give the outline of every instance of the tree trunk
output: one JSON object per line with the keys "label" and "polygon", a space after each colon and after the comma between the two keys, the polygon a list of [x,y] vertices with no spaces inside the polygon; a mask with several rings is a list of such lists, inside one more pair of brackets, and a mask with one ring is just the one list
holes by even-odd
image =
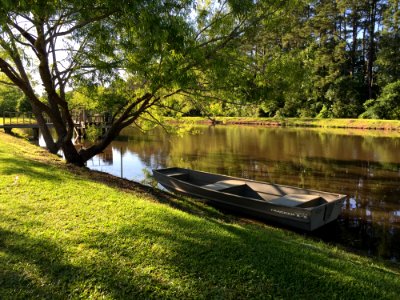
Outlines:
{"label": "tree trunk", "polygon": [[352,8],[351,20],[352,26],[352,40],[351,59],[351,75],[354,76],[356,71],[357,53],[357,45],[358,23],[356,7],[355,4]]}
{"label": "tree trunk", "polygon": [[55,154],[58,152],[59,148],[54,141],[54,140],[43,116],[43,112],[38,108],[37,108],[35,104],[31,103],[32,109],[36,119],[41,132],[47,148],[51,153]]}
{"label": "tree trunk", "polygon": [[85,164],[85,162],[81,155],[79,154],[72,141],[70,140],[66,141],[64,141],[63,145],[62,143],[62,148],[64,155],[65,160],[69,163],[79,166],[84,166]]}
{"label": "tree trunk", "polygon": [[79,154],[83,162],[85,162],[103,151],[119,134],[123,127],[121,127],[116,124],[114,124],[107,132],[100,142],[97,144],[90,147],[86,149],[79,150]]}
{"label": "tree trunk", "polygon": [[376,14],[377,4],[376,0],[372,0],[372,2],[370,8],[369,29],[369,44],[367,56],[368,61],[367,70],[367,74],[368,96],[370,100],[374,97],[373,92],[373,66],[375,58],[375,28]]}

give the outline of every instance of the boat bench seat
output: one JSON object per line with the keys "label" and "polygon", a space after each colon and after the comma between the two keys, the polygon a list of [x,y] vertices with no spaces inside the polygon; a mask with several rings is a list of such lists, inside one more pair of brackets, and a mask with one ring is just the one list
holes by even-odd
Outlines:
{"label": "boat bench seat", "polygon": [[317,195],[297,194],[289,194],[284,196],[270,200],[269,199],[268,203],[290,207],[302,206],[303,207],[315,206],[321,204],[321,201],[324,201],[321,197]]}
{"label": "boat bench seat", "polygon": [[176,172],[171,172],[166,174],[168,177],[172,177],[180,180],[184,180],[189,178],[189,174],[184,172],[180,172],[178,171]]}
{"label": "boat bench seat", "polygon": [[201,186],[204,188],[213,190],[217,191],[221,191],[226,189],[234,187],[245,186],[246,184],[239,180],[225,180],[221,181],[218,181],[214,183]]}

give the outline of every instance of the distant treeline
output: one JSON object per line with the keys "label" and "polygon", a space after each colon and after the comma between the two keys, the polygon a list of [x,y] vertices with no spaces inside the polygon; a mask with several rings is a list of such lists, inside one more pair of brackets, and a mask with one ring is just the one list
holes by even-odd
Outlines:
{"label": "distant treeline", "polygon": [[[249,63],[241,70],[233,68],[232,77],[240,77],[241,81],[236,80],[224,97],[232,97],[229,93],[235,90],[235,96],[253,105],[244,107],[240,110],[229,104],[221,104],[216,111],[215,106],[218,101],[214,101],[214,113],[233,116],[238,115],[253,115],[257,113],[261,116],[358,118],[400,119],[400,0],[379,1],[375,0],[356,1],[352,0],[322,1],[311,1],[296,2],[290,11],[277,12],[268,22],[276,22],[275,26],[261,26],[253,35],[250,43],[241,46],[237,59]],[[200,113],[195,108],[190,114]]]}
{"label": "distant treeline", "polygon": [[[177,86],[188,86],[189,76],[196,77],[196,87],[180,89],[169,103],[160,106],[160,115],[213,116],[309,117],[332,118],[355,118],[400,119],[400,0],[347,0],[295,1],[286,1],[280,9],[276,9],[260,22],[237,35],[234,40],[220,48],[217,56],[206,55],[207,64],[198,63],[197,69],[191,71],[191,75],[175,73],[166,82],[182,77]],[[111,106],[100,103],[115,102],[111,89],[106,87],[88,89],[84,87],[74,87],[74,92],[67,92],[71,108],[76,106],[103,111]],[[29,109],[29,105],[23,99],[22,93],[11,87],[3,86],[0,92],[0,110],[20,110]],[[210,40],[218,40],[219,35],[223,36],[225,27],[220,25],[217,32],[208,33],[216,36]],[[167,73],[180,68],[171,67]],[[229,21],[220,19],[221,24]],[[166,89],[166,94],[171,93]]]}

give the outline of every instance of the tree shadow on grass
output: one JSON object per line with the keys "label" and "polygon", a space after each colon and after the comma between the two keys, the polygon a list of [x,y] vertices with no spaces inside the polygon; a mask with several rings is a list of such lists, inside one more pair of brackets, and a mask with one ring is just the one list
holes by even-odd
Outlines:
{"label": "tree shadow on grass", "polygon": [[66,294],[65,289],[81,271],[77,268],[67,263],[62,249],[48,240],[32,238],[20,233],[0,229],[0,252],[4,253],[0,258],[0,299],[26,299],[30,298],[51,299],[66,299]]}
{"label": "tree shadow on grass", "polygon": [[[130,262],[146,265],[147,269],[136,268],[136,273],[123,264],[119,266],[110,261],[97,272],[106,272],[102,278],[112,278],[112,285],[108,279],[102,283],[116,299],[135,282],[134,286],[145,286],[151,282],[152,290],[139,291],[141,296],[152,298],[247,299],[275,297],[289,299],[293,297],[305,299],[344,298],[350,299],[359,297],[364,299],[385,298],[395,298],[400,287],[399,273],[364,263],[357,260],[351,261],[344,259],[341,255],[313,245],[309,245],[303,240],[293,236],[293,241],[280,231],[269,230],[264,231],[253,226],[243,227],[215,222],[210,224],[209,220],[189,219],[165,213],[157,216],[157,225],[147,224],[121,227],[117,234],[103,234],[91,237],[91,246],[111,257]],[[385,290],[385,295],[379,294]]]}
{"label": "tree shadow on grass", "polygon": [[[62,247],[46,239],[32,238],[22,234],[0,229],[0,299],[57,299],[80,298],[101,298],[109,296],[120,299],[133,299],[138,296],[144,299],[153,293],[152,288],[160,289],[161,284],[149,274],[132,272],[131,267],[125,269],[120,267],[121,260],[115,260],[115,256],[108,256],[109,252],[102,251],[90,259],[84,259],[78,267],[68,262],[71,257]],[[129,266],[135,267],[132,262],[128,262]],[[99,250],[97,247],[86,250]],[[106,247],[113,248],[113,244]],[[98,237],[105,236],[99,233]]]}
{"label": "tree shadow on grass", "polygon": [[42,180],[55,181],[59,181],[63,180],[59,176],[54,173],[49,172],[49,166],[42,163],[30,160],[26,163],[22,164],[21,160],[12,158],[2,158],[1,161],[0,175],[14,175],[22,174],[34,178]]}
{"label": "tree shadow on grass", "polygon": [[[134,295],[141,294],[142,287],[135,286],[128,277],[121,276],[118,267],[118,261],[114,261],[104,253],[87,254],[94,249],[84,249],[82,253],[85,258],[81,258],[77,249],[81,246],[80,241],[71,240],[66,243],[53,241],[47,238],[32,237],[22,233],[4,229],[0,227],[0,299],[56,299],[101,297],[110,294],[110,290],[124,298],[130,298]],[[19,219],[0,214],[0,221],[7,223],[24,226],[31,225],[40,227],[45,225],[38,222],[34,224],[25,222],[21,223]],[[151,279],[143,277],[143,281],[148,283]],[[144,286],[148,289],[152,284]]]}
{"label": "tree shadow on grass", "polygon": [[47,239],[33,237],[0,228],[0,299],[25,299],[29,298],[52,299],[104,297],[119,299],[133,298],[182,299],[264,299],[269,297],[314,299],[335,298],[394,299],[400,289],[399,274],[369,263],[361,263],[356,260],[350,262],[337,253],[309,244],[304,240],[292,234],[272,229],[263,231],[257,226],[243,226],[228,224],[212,218],[205,219],[175,213],[159,212],[152,217],[153,222],[137,219],[128,220],[121,226],[107,229],[100,227],[90,234],[68,242],[68,248]]}

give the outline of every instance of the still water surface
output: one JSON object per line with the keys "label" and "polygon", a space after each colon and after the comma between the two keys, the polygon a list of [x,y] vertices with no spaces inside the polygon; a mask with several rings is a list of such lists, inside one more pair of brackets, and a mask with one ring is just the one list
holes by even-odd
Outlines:
{"label": "still water surface", "polygon": [[182,137],[168,135],[160,129],[143,134],[133,129],[125,130],[119,139],[113,142],[105,152],[89,161],[87,167],[137,181],[149,182],[151,169],[176,166],[252,179],[327,191],[348,195],[338,220],[312,233],[315,237],[376,256],[394,261],[400,261],[400,134],[396,133],[380,135],[376,132],[369,134],[339,130],[329,130],[274,128],[235,126],[219,126],[217,127],[198,127],[199,134],[186,134]]}

